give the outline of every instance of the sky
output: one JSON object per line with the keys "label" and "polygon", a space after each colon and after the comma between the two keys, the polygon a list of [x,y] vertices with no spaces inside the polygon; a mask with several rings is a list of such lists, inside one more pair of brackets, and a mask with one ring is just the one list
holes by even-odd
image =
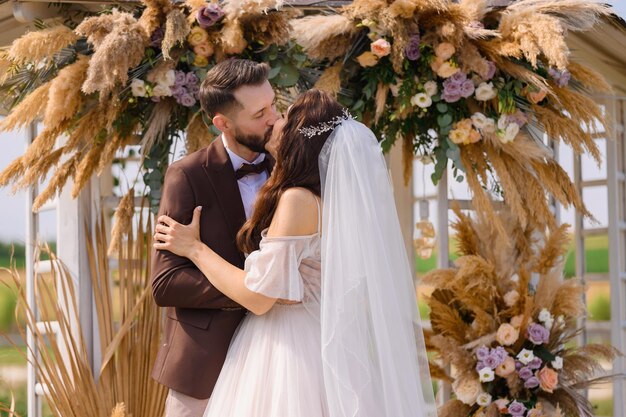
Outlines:
{"label": "sky", "polygon": [[[24,243],[26,220],[25,208],[26,196],[24,192],[12,193],[10,187],[0,188],[0,242],[7,242]],[[11,161],[23,153],[26,139],[24,132],[14,132],[10,133],[0,133],[0,170],[7,166]],[[596,217],[602,225],[606,225],[607,211],[607,203],[606,190],[599,188],[593,188],[585,191],[583,197],[590,210]],[[430,181],[431,167],[422,168],[417,162],[415,166],[416,173],[414,187],[415,196],[430,195],[435,194],[435,188]],[[39,233],[40,238],[46,240],[54,239],[57,235],[56,224],[56,213],[53,211],[40,214]],[[593,161],[583,159],[583,173],[584,179],[596,179],[605,177],[606,173],[603,167],[598,168]],[[565,169],[572,175],[572,154],[567,148],[562,148],[560,152],[560,160]],[[468,198],[465,184],[453,184],[450,188],[450,197],[462,199]],[[613,4],[616,11],[621,17],[626,18],[626,0],[614,0]],[[573,211],[562,211],[562,220],[571,224],[573,220]],[[430,209],[430,219],[436,225],[437,212],[435,204],[431,202]],[[426,178],[422,182],[422,171],[426,174]],[[416,210],[416,220],[418,215]]]}

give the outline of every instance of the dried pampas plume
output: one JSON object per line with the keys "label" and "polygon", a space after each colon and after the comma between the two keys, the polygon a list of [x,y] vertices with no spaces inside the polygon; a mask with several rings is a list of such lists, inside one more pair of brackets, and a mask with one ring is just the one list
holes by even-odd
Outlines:
{"label": "dried pampas plume", "polygon": [[357,32],[352,21],[342,15],[333,15],[329,16],[309,16],[293,20],[292,23],[293,30],[292,35],[298,44],[301,45],[308,56],[314,59],[334,59],[342,56],[346,54],[352,44],[354,36]]}
{"label": "dried pampas plume", "polygon": [[224,25],[221,35],[221,41],[224,54],[239,54],[246,48],[247,42],[244,36],[243,29],[240,20],[227,20]]}
{"label": "dried pampas plume", "polygon": [[164,133],[170,120],[174,108],[174,104],[172,100],[163,100],[156,104],[147,122],[148,128],[145,132],[141,142],[142,152],[144,155],[148,155],[153,145]]}
{"label": "dried pampas plume", "polygon": [[180,9],[173,9],[167,16],[165,28],[165,32],[162,44],[163,55],[165,59],[172,59],[170,55],[170,50],[178,44],[182,44],[185,40],[190,31],[190,26],[185,16]]}
{"label": "dried pampas plume", "polygon": [[125,407],[124,403],[118,403],[114,408],[112,411],[111,416],[112,417],[124,417],[126,416]]}
{"label": "dried pampas plume", "polygon": [[25,63],[27,62],[38,63],[45,59],[50,59],[64,48],[77,41],[78,35],[65,25],[60,25],[54,27],[37,31],[29,32],[13,42],[11,47],[8,52],[8,57],[17,63]]}
{"label": "dried pampas plume", "polygon": [[210,132],[204,122],[200,113],[196,113],[192,118],[186,129],[186,146],[187,154],[190,154],[207,146],[213,141],[214,137]]}
{"label": "dried pampas plume", "polygon": [[277,10],[283,7],[284,0],[232,0],[225,3],[223,7],[227,20],[235,20],[245,16],[266,14],[271,10]]}
{"label": "dried pampas plume", "polygon": [[111,235],[111,241],[108,250],[108,256],[114,256],[119,252],[124,234],[128,233],[129,230],[132,230],[132,219],[134,212],[134,188],[131,188],[124,196],[121,200],[115,212],[114,223]]}
{"label": "dried pampas plume", "polygon": [[341,78],[340,76],[343,65],[341,61],[340,61],[325,70],[315,84],[314,88],[324,91],[330,94],[336,98],[341,88]]}
{"label": "dried pampas plume", "polygon": [[44,113],[43,122],[45,126],[51,126],[59,123],[64,120],[74,117],[81,105],[83,96],[81,91],[81,87],[85,80],[87,71],[89,64],[89,56],[80,55],[77,61],[60,70],[57,76],[51,81],[46,108]]}
{"label": "dried pampas plume", "polygon": [[38,87],[21,101],[17,106],[13,108],[11,112],[5,119],[0,122],[0,131],[11,131],[26,126],[38,118],[42,113],[48,100],[51,83],[48,82]]}

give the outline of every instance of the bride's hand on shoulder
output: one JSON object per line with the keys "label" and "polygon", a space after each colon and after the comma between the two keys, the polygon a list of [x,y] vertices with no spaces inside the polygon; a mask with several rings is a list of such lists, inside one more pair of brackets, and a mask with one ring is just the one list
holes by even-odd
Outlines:
{"label": "bride's hand on shoulder", "polygon": [[183,257],[192,258],[193,253],[198,250],[202,243],[200,239],[200,228],[201,206],[194,208],[192,220],[188,225],[184,225],[165,215],[159,216],[153,238],[154,242],[153,245],[156,250],[166,250]]}

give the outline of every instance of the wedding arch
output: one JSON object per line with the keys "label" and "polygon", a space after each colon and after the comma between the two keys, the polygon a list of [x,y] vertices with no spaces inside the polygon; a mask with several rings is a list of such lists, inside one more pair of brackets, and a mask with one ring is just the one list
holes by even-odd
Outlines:
{"label": "wedding arch", "polygon": [[[619,27],[607,6],[589,1],[485,0],[367,0],[314,4],[276,1],[178,2],[152,0],[106,8],[61,6],[58,10],[17,3],[16,16],[52,18],[37,22],[36,29],[14,41],[0,56],[0,89],[9,113],[0,125],[4,131],[28,126],[32,141],[27,151],[0,174],[0,185],[14,184],[18,188],[29,187],[33,211],[52,207],[47,203],[60,193],[59,201],[76,201],[61,215],[69,237],[58,252],[80,284],[75,323],[87,335],[90,366],[103,372],[114,357],[119,341],[109,328],[108,345],[102,343],[102,329],[93,326],[101,312],[92,294],[103,290],[94,279],[93,258],[106,259],[106,253],[79,243],[86,232],[106,234],[106,222],[96,217],[98,210],[117,207],[110,253],[129,260],[123,249],[136,205],[145,197],[153,210],[158,207],[161,185],[173,143],[182,136],[188,153],[207,145],[217,133],[199,111],[196,94],[200,80],[212,63],[233,55],[269,63],[271,80],[279,94],[279,104],[285,106],[298,92],[315,86],[331,93],[378,134],[384,151],[392,151],[393,167],[401,167],[402,179],[394,178],[400,202],[402,183],[410,183],[414,158],[435,164],[432,180],[439,183],[439,232],[440,271],[429,278],[443,292],[431,304],[434,313],[447,296],[463,299],[459,289],[446,287],[463,273],[463,269],[447,270],[448,197],[446,181],[465,181],[473,196],[464,208],[474,208],[478,221],[462,220],[458,227],[499,240],[513,249],[531,248],[530,233],[537,232],[554,245],[554,253],[542,255],[541,248],[518,259],[525,272],[537,275],[540,284],[560,274],[557,248],[564,238],[553,209],[557,204],[576,207],[578,227],[590,214],[582,201],[579,176],[572,181],[560,165],[546,138],[568,144],[577,156],[589,155],[600,163],[602,157],[596,139],[603,135],[621,139],[607,144],[609,194],[613,200],[610,233],[616,243],[613,269],[623,298],[623,267],[617,262],[624,251],[623,172],[623,131],[613,131],[624,118],[624,101],[612,98],[612,86],[594,70],[571,58],[565,33],[589,31],[598,22]],[[102,183],[93,175],[104,173],[128,145],[139,145],[144,192],[133,186],[122,198],[100,199]],[[449,416],[496,406],[463,396],[460,382],[473,383],[456,375],[456,399],[447,402]],[[493,324],[479,307],[465,304],[462,312],[472,311],[471,323],[483,324],[482,336],[492,333]],[[432,323],[435,336],[449,337],[453,330],[437,319]],[[613,344],[625,348],[624,331],[616,319]],[[412,230],[412,197],[399,209]],[[491,261],[485,249],[477,246],[464,254]],[[502,276],[489,275],[513,291],[512,275]],[[432,345],[441,355],[450,340],[439,338]],[[563,317],[574,319],[580,305],[563,310]],[[551,291],[557,294],[569,284],[556,280]],[[51,174],[47,187],[38,193],[37,183]],[[510,309],[522,313],[526,304],[515,301]],[[33,411],[37,408],[34,385],[29,396]],[[125,399],[109,393],[107,405]],[[443,379],[451,379],[444,368],[435,367]],[[571,408],[586,400],[570,396]],[[39,390],[43,396],[50,394],[44,383]],[[460,364],[442,355],[443,363]],[[582,295],[577,286],[567,294]],[[518,296],[526,300],[526,290],[519,289]],[[37,368],[32,367],[30,376],[34,382]],[[540,271],[535,258],[544,259]],[[38,335],[29,327],[31,341]],[[24,294],[34,303],[35,293]],[[455,342],[465,346],[464,335]],[[34,122],[43,122],[37,132]]]}

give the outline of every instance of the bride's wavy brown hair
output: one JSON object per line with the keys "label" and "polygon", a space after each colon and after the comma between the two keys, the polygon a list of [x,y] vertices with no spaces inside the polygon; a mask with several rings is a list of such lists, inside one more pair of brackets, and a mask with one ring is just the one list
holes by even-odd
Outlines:
{"label": "bride's wavy brown hair", "polygon": [[321,193],[320,177],[318,158],[322,148],[332,131],[322,133],[309,138],[299,132],[299,128],[317,125],[342,115],[344,108],[328,94],[319,90],[309,90],[298,97],[289,110],[286,123],[280,133],[275,166],[269,179],[259,191],[252,216],[244,225],[237,235],[237,244],[244,253],[249,253],[258,249],[261,238],[261,231],[268,228],[274,215],[279,199],[283,192],[289,188],[296,187],[306,188],[319,197]]}

